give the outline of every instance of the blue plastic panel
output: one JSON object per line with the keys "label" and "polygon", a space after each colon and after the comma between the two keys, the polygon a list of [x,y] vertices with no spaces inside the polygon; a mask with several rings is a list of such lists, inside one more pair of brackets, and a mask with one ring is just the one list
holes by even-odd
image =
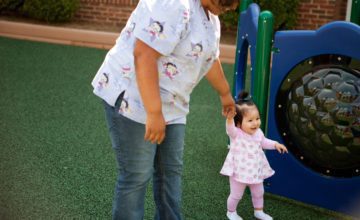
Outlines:
{"label": "blue plastic panel", "polygon": [[241,13],[237,36],[237,45],[238,61],[236,62],[235,71],[236,76],[235,81],[234,95],[237,96],[238,92],[244,90],[245,86],[245,78],[247,66],[248,50],[250,50],[251,68],[251,74],[253,74],[255,69],[256,47],[256,42],[258,27],[258,19],[260,12],[259,6],[254,3],[250,4],[247,10]]}
{"label": "blue plastic panel", "polygon": [[[316,56],[321,55],[333,54],[342,55],[360,60],[360,26],[346,22],[334,22],[326,25],[315,31],[280,31],[275,34],[275,39],[274,46],[279,52],[273,54],[273,62],[270,86],[269,111],[268,118],[268,137],[283,142],[284,140],[280,131],[276,116],[276,111],[285,106],[276,106],[276,99],[282,83],[290,79],[286,78],[293,68],[302,62]],[[360,177],[355,175],[347,178],[335,177],[314,171],[299,161],[295,156],[290,153],[286,156],[280,155],[274,151],[268,151],[267,156],[276,174],[268,180],[269,186],[266,191],[276,194],[311,204],[356,216],[360,216]],[[360,78],[353,83],[360,84]],[[360,74],[360,70],[356,71]],[[356,102],[360,102],[358,98]]]}

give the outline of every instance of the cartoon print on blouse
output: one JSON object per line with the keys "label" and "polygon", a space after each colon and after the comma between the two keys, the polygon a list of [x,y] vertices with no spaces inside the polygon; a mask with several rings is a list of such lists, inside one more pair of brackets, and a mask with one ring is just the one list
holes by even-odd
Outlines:
{"label": "cartoon print on blouse", "polygon": [[206,29],[210,28],[208,26],[208,22],[207,18],[205,19],[204,20],[203,18],[202,23],[205,29]]}
{"label": "cartoon print on blouse", "polygon": [[131,36],[135,28],[136,24],[135,22],[131,22],[131,23],[125,30],[125,39],[128,40]]}
{"label": "cartoon print on blouse", "polygon": [[183,16],[182,22],[184,23],[188,23],[188,22],[190,18],[190,10],[189,9],[185,9],[184,11],[183,9],[182,18]]}
{"label": "cartoon print on blouse", "polygon": [[[190,13],[191,13],[189,9],[178,9],[180,10],[180,14],[182,14],[182,21],[181,19],[182,24],[185,24],[184,28],[181,32],[180,35],[180,39],[183,39],[185,36],[189,27]],[[170,26],[173,34],[176,34],[177,28],[177,24],[175,24]]]}
{"label": "cartoon print on blouse", "polygon": [[182,32],[181,38],[183,38],[183,33],[184,33],[188,30],[189,26],[190,15],[190,11],[191,10],[187,9],[183,11],[183,17],[182,21],[184,25],[185,24],[184,32]]}
{"label": "cartoon print on blouse", "polygon": [[192,48],[190,52],[187,54],[186,55],[186,56],[191,57],[195,59],[195,61],[197,61],[203,51],[203,46],[201,42],[201,41],[198,43],[191,43],[191,48]]}
{"label": "cartoon print on blouse", "polygon": [[160,93],[162,101],[162,102],[167,104],[171,106],[174,106],[175,104],[175,100],[177,96],[168,91],[164,89],[160,88]]}
{"label": "cartoon print on blouse", "polygon": [[206,60],[206,62],[210,62],[214,60],[216,55],[216,52],[214,51],[212,51],[210,55]]}
{"label": "cartoon print on blouse", "polygon": [[127,65],[121,66],[121,72],[123,77],[126,78],[130,79],[131,77],[131,73],[133,72],[130,65],[129,64],[125,64]]}
{"label": "cartoon print on blouse", "polygon": [[163,74],[166,76],[170,79],[173,80],[175,75],[179,74],[178,73],[177,67],[174,63],[168,62],[164,63],[163,64],[164,67]]}
{"label": "cartoon print on blouse", "polygon": [[127,113],[131,112],[129,106],[127,99],[127,98],[124,97],[122,101],[121,102],[119,109],[119,111],[117,112],[122,113]]}
{"label": "cartoon print on blouse", "polygon": [[175,101],[177,98],[177,96],[175,95],[173,95],[171,100],[170,103],[171,106],[175,106]]}
{"label": "cartoon print on blouse", "polygon": [[175,101],[177,97],[176,95],[172,94],[170,94],[170,99],[168,103],[170,106],[174,107],[175,105]]}
{"label": "cartoon print on blouse", "polygon": [[188,108],[189,107],[189,103],[184,100],[182,100],[182,105],[184,108]]}
{"label": "cartoon print on blouse", "polygon": [[[206,58],[206,62],[211,62],[216,56],[216,50],[212,50],[210,54],[206,54],[209,56]],[[213,47],[210,42],[208,38],[206,41],[206,46],[207,44],[208,48],[213,48]]]}
{"label": "cartoon print on blouse", "polygon": [[132,67],[133,66],[128,63],[129,64],[122,65],[120,68],[120,72],[122,77],[121,78],[121,83],[120,81],[119,85],[123,85],[124,87],[123,89],[130,85],[131,81],[132,76],[133,78],[134,72]]}
{"label": "cartoon print on blouse", "polygon": [[149,25],[148,27],[143,29],[143,31],[147,32],[150,36],[150,41],[153,41],[158,38],[160,39],[164,39],[166,38],[164,34],[163,35],[164,27],[165,22],[161,22],[154,20],[151,17],[150,19]]}
{"label": "cartoon print on blouse", "polygon": [[101,90],[107,86],[109,82],[109,74],[104,72],[105,73],[102,73],[99,80],[98,79],[98,83],[97,90],[101,91],[99,90]]}
{"label": "cartoon print on blouse", "polygon": [[189,106],[188,100],[187,102],[183,97],[174,95],[174,99],[177,99],[177,103],[180,103],[184,108],[188,108]]}

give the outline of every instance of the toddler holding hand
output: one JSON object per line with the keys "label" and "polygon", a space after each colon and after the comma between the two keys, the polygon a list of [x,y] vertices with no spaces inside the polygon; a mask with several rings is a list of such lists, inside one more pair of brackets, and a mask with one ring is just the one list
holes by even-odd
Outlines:
{"label": "toddler holding hand", "polygon": [[230,194],[227,200],[227,217],[231,220],[243,220],[236,212],[237,206],[242,197],[246,187],[250,188],[254,210],[254,215],[257,219],[264,220],[272,220],[272,217],[263,212],[264,194],[263,180],[273,175],[274,171],[270,166],[267,160],[263,149],[275,149],[280,153],[284,153],[288,151],[284,145],[272,140],[266,138],[260,128],[261,121],[258,109],[247,92],[241,92],[236,103],[236,113],[227,115],[226,126],[226,131],[230,139],[230,149],[220,173],[229,176],[230,188]]}

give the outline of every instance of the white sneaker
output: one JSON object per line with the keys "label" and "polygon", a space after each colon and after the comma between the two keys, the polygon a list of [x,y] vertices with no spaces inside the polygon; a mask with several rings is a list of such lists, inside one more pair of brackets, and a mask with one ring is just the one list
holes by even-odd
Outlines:
{"label": "white sneaker", "polygon": [[254,210],[254,215],[257,219],[262,220],[273,220],[273,218],[269,215],[265,213],[261,210],[260,212],[260,210],[256,210],[255,212]]}
{"label": "white sneaker", "polygon": [[244,220],[237,214],[236,210],[235,212],[230,212],[228,211],[226,215],[227,216],[229,220]]}

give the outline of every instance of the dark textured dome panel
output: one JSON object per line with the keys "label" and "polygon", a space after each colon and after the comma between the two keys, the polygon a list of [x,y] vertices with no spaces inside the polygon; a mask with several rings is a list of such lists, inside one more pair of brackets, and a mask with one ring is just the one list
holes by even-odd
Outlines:
{"label": "dark textured dome panel", "polygon": [[360,61],[346,56],[329,54],[312,57],[297,64],[283,81],[276,100],[276,104],[279,108],[276,114],[279,129],[289,149],[302,164],[312,170],[329,176],[342,177],[347,177],[360,176]]}

